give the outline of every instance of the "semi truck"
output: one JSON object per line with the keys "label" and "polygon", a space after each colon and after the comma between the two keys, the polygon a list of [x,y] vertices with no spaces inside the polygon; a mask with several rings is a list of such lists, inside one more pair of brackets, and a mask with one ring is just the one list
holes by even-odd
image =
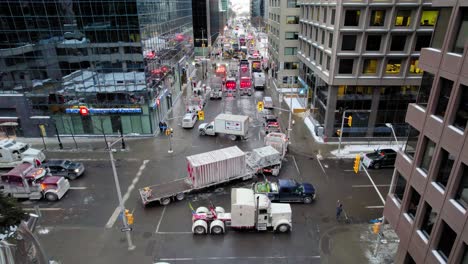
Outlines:
{"label": "semi truck", "polygon": [[264,167],[271,165],[269,163],[259,164],[258,161],[247,159],[248,153],[241,150],[236,146],[225,148],[189,156],[186,158],[187,164],[187,173],[186,177],[169,182],[161,184],[140,188],[139,191],[142,202],[145,206],[158,201],[162,205],[167,205],[174,201],[179,201],[184,199],[186,194],[235,180],[246,180],[250,179]]}
{"label": "semi truck", "polygon": [[245,138],[248,132],[249,126],[249,116],[226,114],[219,114],[212,122],[208,123],[203,123],[199,125],[198,129],[200,135],[209,135],[214,136],[221,133],[229,135],[233,135],[237,137]]}
{"label": "semi truck", "polygon": [[219,77],[211,77],[210,82],[209,91],[209,96],[211,100],[216,99],[222,99],[223,91],[223,79]]}
{"label": "semi truck", "polygon": [[0,141],[0,168],[12,168],[20,164],[24,163],[28,163],[33,164],[37,166],[41,164],[46,158],[44,153],[40,150],[32,148],[29,144],[22,143],[11,139],[4,139]]}
{"label": "semi truck", "polygon": [[312,184],[308,183],[299,183],[293,179],[281,179],[277,182],[272,182],[268,181],[255,183],[253,185],[253,189],[255,193],[263,194],[267,195],[270,200],[274,202],[297,202],[309,204],[316,198],[316,193],[315,189]]}
{"label": "semi truck", "polygon": [[70,185],[68,180],[62,177],[55,176],[51,176],[48,170],[44,168],[37,168],[32,164],[24,163],[18,165],[8,172],[0,176],[0,192],[9,196],[17,198],[24,198],[32,200],[38,200],[44,198],[50,201],[55,201],[61,199],[70,188]]}
{"label": "semi truck", "polygon": [[273,231],[280,233],[286,233],[292,231],[292,212],[290,204],[280,204],[272,203],[265,194],[255,194],[251,189],[241,188],[233,188],[231,192],[231,213],[225,212],[224,208],[211,205],[210,208],[204,207],[200,207],[192,211],[192,233],[198,235],[210,234],[219,235],[226,233],[227,228],[240,230]]}

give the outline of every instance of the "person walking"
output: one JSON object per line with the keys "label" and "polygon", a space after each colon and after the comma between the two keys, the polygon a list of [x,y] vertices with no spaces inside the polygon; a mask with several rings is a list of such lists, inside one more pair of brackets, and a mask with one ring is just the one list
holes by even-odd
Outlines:
{"label": "person walking", "polygon": [[161,135],[163,132],[163,124],[160,120],[159,123],[159,127]]}
{"label": "person walking", "polygon": [[163,132],[165,133],[168,128],[168,127],[166,122],[162,122],[163,126]]}
{"label": "person walking", "polygon": [[340,218],[343,211],[343,205],[340,200],[337,201],[336,214],[336,219],[338,222]]}

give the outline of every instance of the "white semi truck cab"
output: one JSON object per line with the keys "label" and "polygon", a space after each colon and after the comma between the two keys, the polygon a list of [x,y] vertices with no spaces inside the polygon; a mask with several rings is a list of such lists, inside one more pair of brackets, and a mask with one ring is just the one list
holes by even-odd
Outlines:
{"label": "white semi truck cab", "polygon": [[12,168],[20,164],[24,163],[28,163],[36,165],[40,165],[45,159],[45,154],[40,150],[32,148],[29,144],[18,142],[14,140],[8,139],[0,140],[0,168]]}
{"label": "white semi truck cab", "polygon": [[251,229],[259,231],[264,231],[269,230],[281,233],[285,233],[291,231],[292,227],[292,212],[289,204],[280,204],[272,203],[266,195],[262,194],[255,194],[253,190],[242,188],[233,188],[231,194],[231,213],[226,213],[222,207],[215,207],[211,204],[210,208],[202,207],[197,208],[197,210],[192,212],[192,232],[197,235],[208,234],[225,234],[227,227],[235,229]]}

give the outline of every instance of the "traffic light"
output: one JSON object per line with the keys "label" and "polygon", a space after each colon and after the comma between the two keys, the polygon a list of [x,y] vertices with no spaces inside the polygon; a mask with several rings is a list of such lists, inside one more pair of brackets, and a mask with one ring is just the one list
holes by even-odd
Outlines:
{"label": "traffic light", "polygon": [[130,213],[128,209],[125,209],[125,216],[127,220],[127,224],[130,225],[132,225],[134,222],[134,217],[132,213]]}
{"label": "traffic light", "polygon": [[375,234],[379,234],[381,226],[381,223],[379,222],[372,225],[372,232]]}
{"label": "traffic light", "polygon": [[347,123],[350,128],[352,125],[352,116],[348,116],[350,117],[347,117],[348,121]]}
{"label": "traffic light", "polygon": [[264,105],[263,101],[259,101],[257,104],[257,108],[259,112],[263,111],[264,107]]}
{"label": "traffic light", "polygon": [[204,111],[198,111],[198,119],[200,120],[204,120]]}
{"label": "traffic light", "polygon": [[88,116],[89,114],[89,109],[85,106],[80,106],[79,111],[80,115],[83,116]]}
{"label": "traffic light", "polygon": [[359,154],[357,155],[356,155],[354,163],[354,167],[353,168],[355,173],[358,173],[359,172],[360,160],[361,158]]}

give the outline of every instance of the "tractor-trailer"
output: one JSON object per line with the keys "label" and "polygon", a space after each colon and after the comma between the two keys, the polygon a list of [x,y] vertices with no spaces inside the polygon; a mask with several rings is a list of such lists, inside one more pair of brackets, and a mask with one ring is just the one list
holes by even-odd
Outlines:
{"label": "tractor-trailer", "polygon": [[246,180],[252,178],[256,172],[249,166],[259,167],[251,163],[247,163],[246,158],[246,153],[241,150],[236,146],[226,148],[190,156],[187,157],[187,177],[166,183],[146,187],[139,189],[140,196],[144,205],[157,201],[164,205],[170,204],[173,200],[178,201],[184,199],[187,193],[216,185],[238,179]]}
{"label": "tractor-trailer", "polygon": [[249,116],[226,114],[220,114],[210,123],[203,123],[199,125],[199,131],[200,135],[210,135],[214,136],[220,133],[224,134],[233,135],[241,137],[245,137],[247,135],[249,127]]}

